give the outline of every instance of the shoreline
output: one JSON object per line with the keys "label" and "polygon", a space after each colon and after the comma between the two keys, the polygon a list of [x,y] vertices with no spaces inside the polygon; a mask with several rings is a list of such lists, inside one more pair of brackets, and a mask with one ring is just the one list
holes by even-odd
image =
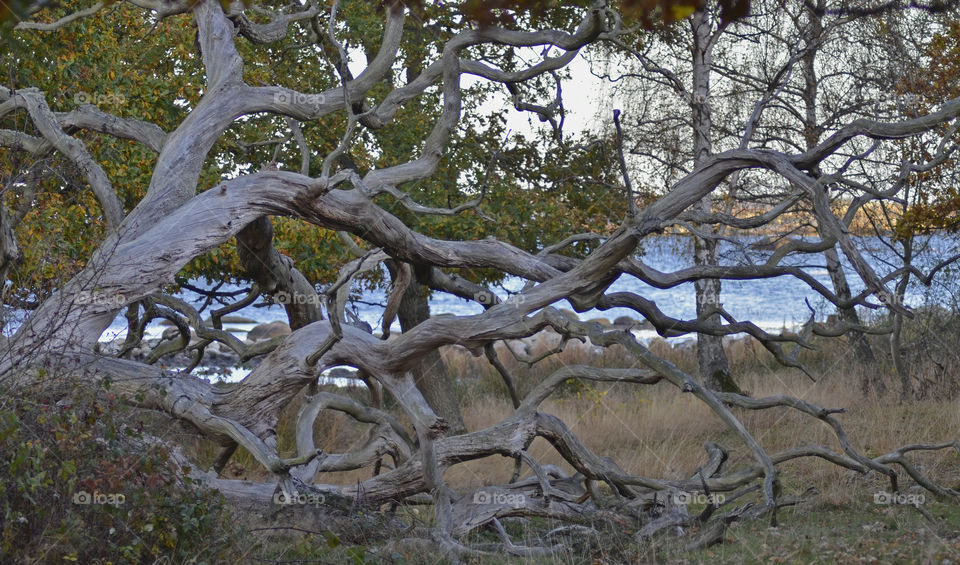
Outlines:
{"label": "shoreline", "polygon": [[[212,382],[232,383],[242,381],[260,362],[263,357],[258,357],[241,364],[237,354],[218,343],[213,343],[206,347],[204,363],[195,368],[191,375]],[[582,321],[598,323],[612,330],[629,331],[641,343],[647,346],[656,339],[663,339],[673,350],[694,350],[696,337],[695,333],[666,338],[659,335],[648,323],[633,320],[631,324],[619,317],[616,323],[603,318],[591,318]],[[141,347],[133,348],[129,354],[130,358],[141,362],[147,359],[150,351],[165,340],[177,339],[177,333],[172,326],[158,323],[147,327]],[[329,384],[340,387],[356,386],[366,388],[365,384],[354,376],[357,371],[347,366],[336,366],[323,371],[319,384]],[[559,334],[550,329],[545,329],[526,338],[509,341],[511,345],[529,351],[542,347],[551,348],[560,343]],[[116,355],[124,342],[126,330],[119,332],[105,332],[100,341],[101,352]],[[224,323],[224,329],[239,339],[251,343],[246,337],[259,327],[277,322],[257,323],[228,323]],[[183,351],[156,361],[166,368],[181,371],[192,363],[192,356]],[[785,326],[781,324],[767,323],[757,325],[766,331],[773,333],[796,330],[797,326]],[[751,338],[748,334],[740,333],[724,337],[724,345]],[[588,340],[585,344],[572,339],[566,346],[594,350],[599,348]],[[191,345],[199,340],[191,331]],[[391,333],[391,339],[395,339],[400,333]]]}

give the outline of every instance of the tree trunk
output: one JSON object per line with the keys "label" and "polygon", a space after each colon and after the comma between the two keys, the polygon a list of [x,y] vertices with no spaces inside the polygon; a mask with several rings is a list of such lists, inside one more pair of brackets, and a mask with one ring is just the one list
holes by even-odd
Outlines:
{"label": "tree trunk", "polygon": [[272,244],[274,231],[270,217],[264,216],[252,222],[239,232],[236,237],[238,255],[247,272],[258,285],[263,293],[273,295],[275,300],[283,304],[286,311],[291,329],[295,330],[322,318],[319,302],[319,297],[311,283],[294,267],[291,259],[279,253]]}
{"label": "tree trunk", "polygon": [[[698,345],[697,352],[701,383],[712,390],[728,392],[741,392],[733,379],[728,360],[722,345],[722,336],[715,336],[698,333]],[[698,318],[704,313],[719,305],[721,284],[719,279],[700,279],[695,282],[697,301],[697,310]],[[716,242],[711,240],[702,240],[698,238],[695,244],[695,264],[708,266],[717,264],[716,249]],[[719,314],[712,314],[705,317],[708,322],[718,324],[722,321]]]}
{"label": "tree trunk", "polygon": [[[712,115],[710,96],[711,39],[712,25],[707,14],[701,10],[696,13],[692,21],[694,39],[693,56],[693,78],[691,106],[693,115],[694,168],[710,156],[712,149],[711,131]],[[728,360],[722,345],[722,337],[697,333],[698,360],[701,382],[710,389],[736,392],[740,391],[732,378]],[[695,283],[698,319],[703,314],[720,305],[721,282],[717,279],[698,279]],[[694,263],[699,266],[717,266],[716,240],[695,237]],[[698,204],[700,211],[709,214],[712,207],[712,197],[708,195],[702,198]],[[720,314],[711,314],[704,319],[713,323],[720,323]],[[709,225],[700,227],[710,229]]]}
{"label": "tree trunk", "polygon": [[[894,312],[894,328],[890,338],[891,353],[895,369],[901,384],[901,402],[906,402],[913,398],[914,394],[911,375],[901,352],[901,340],[903,321],[903,315],[899,312]],[[906,271],[897,285],[895,297],[899,305],[903,305],[905,294],[910,278],[910,272]],[[912,261],[913,250],[912,245],[912,238],[907,238],[904,242],[904,265],[910,265]]]}
{"label": "tree trunk", "polygon": [[[446,421],[452,434],[463,434],[466,430],[450,376],[438,350],[435,349],[426,354],[419,365],[412,369],[415,383],[431,408]],[[407,332],[419,324],[430,318],[430,310],[425,287],[413,276],[401,299],[397,315],[402,332]],[[391,273],[395,276],[395,269],[391,268]]]}
{"label": "tree trunk", "polygon": [[[866,395],[872,392],[882,395],[886,393],[886,387],[880,374],[876,357],[864,333],[853,330],[848,333],[847,338],[861,371],[861,384],[862,392]],[[824,252],[828,270],[834,289],[834,293],[842,300],[849,301],[851,297],[851,291],[841,264],[836,248],[831,248]],[[842,321],[852,324],[861,325],[861,320],[854,306],[838,308],[839,317]]]}
{"label": "tree trunk", "polygon": [[[806,149],[811,149],[819,143],[821,130],[817,113],[819,85],[815,62],[818,49],[811,49],[802,57],[802,68],[804,80],[803,97],[805,108]],[[847,336],[861,371],[861,388],[864,395],[870,394],[871,390],[880,395],[885,394],[885,388],[874,353],[866,337],[862,332],[850,331]],[[836,248],[832,247],[824,252],[828,272],[831,279],[835,295],[842,301],[850,301],[852,295]],[[823,0],[819,0],[815,10],[808,9],[808,28],[805,35],[805,41],[809,46],[820,40],[824,32],[820,14],[825,6]],[[861,321],[854,306],[837,308],[840,319],[851,324],[860,325]]]}

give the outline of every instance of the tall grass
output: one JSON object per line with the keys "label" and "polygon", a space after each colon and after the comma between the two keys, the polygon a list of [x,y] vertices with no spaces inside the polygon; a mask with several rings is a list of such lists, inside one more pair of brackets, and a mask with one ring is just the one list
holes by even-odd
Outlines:
{"label": "tall grass", "polygon": [[[703,403],[665,383],[649,386],[569,381],[539,408],[560,418],[597,454],[612,458],[626,471],[644,476],[676,479],[690,477],[705,460],[704,443],[713,440],[730,450],[729,468],[752,464],[753,459],[733,433]],[[960,434],[960,399],[955,395],[929,394],[920,401],[902,404],[895,392],[882,398],[866,397],[860,391],[859,367],[844,339],[815,340],[816,350],[801,352],[799,357],[815,380],[798,370],[783,368],[756,340],[729,340],[725,347],[739,386],[754,397],[786,393],[827,408],[845,408],[839,418],[855,448],[868,455],[879,455],[908,443],[953,440]],[[442,357],[455,381],[465,422],[470,431],[493,425],[512,413],[512,405],[501,377],[482,355],[478,357],[462,347],[443,348]],[[841,451],[832,430],[822,422],[793,410],[781,408],[756,412],[734,410],[747,428],[770,453],[801,445],[822,445]],[[604,367],[633,367],[636,361],[619,346],[603,349],[572,340],[561,352],[531,366],[517,361],[502,343],[496,349],[522,396],[547,375],[565,365],[582,364]],[[813,486],[829,500],[837,503],[861,500],[885,484],[877,478],[860,479],[835,465],[809,459],[783,465],[785,486],[801,491]],[[508,481],[513,470],[513,460],[497,456],[453,466],[444,476],[453,488],[465,490]],[[358,425],[343,413],[323,413],[316,426],[317,445],[331,453],[357,448],[366,440],[367,426]],[[952,485],[960,484],[960,469],[955,452],[911,455],[930,476]],[[686,371],[696,372],[696,347],[673,346],[658,338],[649,343],[649,349]],[[534,339],[510,344],[519,355],[535,357],[559,344],[559,337],[548,332]],[[529,450],[540,461],[573,471],[547,442],[537,439]],[[327,484],[351,484],[369,477],[370,470],[323,474],[316,479]],[[873,342],[888,389],[895,391],[898,385],[881,338]],[[250,455],[243,453],[235,457],[240,476],[262,476]],[[290,437],[298,407],[295,401],[280,421],[281,436]],[[958,383],[959,362],[939,375],[942,382]],[[362,399],[367,393],[362,389],[330,389]],[[921,378],[934,362],[914,365]],[[406,417],[394,407],[392,411],[403,421]],[[293,452],[293,446],[281,442],[281,447]],[[850,489],[851,483],[863,483],[860,489]]]}
{"label": "tall grass", "polygon": [[[266,559],[317,558],[331,562],[376,560],[377,550],[390,536],[390,527],[378,527],[374,515],[400,524],[430,525],[430,509],[402,508],[395,515],[359,511],[356,516],[331,516],[314,532],[262,526],[266,516],[233,518],[216,500],[178,492],[145,496],[130,512],[145,532],[162,532],[162,548],[149,536],[112,539],[109,527],[120,518],[90,507],[29,506],[19,494],[7,506],[8,528],[3,536],[8,550],[19,547],[23,528],[50,523],[59,537],[37,536],[31,550],[41,548],[56,557],[89,557],[118,553],[142,555],[182,555],[198,550],[207,555],[259,555]],[[739,386],[756,397],[785,393],[827,408],[845,408],[838,416],[856,450],[873,457],[909,443],[954,440],[960,435],[960,399],[955,392],[960,363],[950,361],[958,342],[953,319],[939,317],[914,326],[905,336],[911,368],[920,383],[934,373],[940,386],[925,385],[919,398],[902,404],[895,392],[880,399],[860,393],[860,368],[844,340],[815,340],[816,350],[802,351],[799,358],[813,376],[779,366],[762,346],[751,340],[728,340],[725,347]],[[753,464],[753,459],[737,437],[704,404],[664,382],[654,385],[566,382],[539,409],[558,416],[598,455],[611,458],[627,472],[648,477],[687,478],[706,460],[705,442],[722,444],[730,453],[726,471]],[[878,474],[859,476],[819,459],[802,459],[779,466],[785,495],[819,491],[813,509],[817,520],[831,520],[819,513],[821,508],[849,507],[863,523],[847,528],[852,540],[862,539],[861,527],[871,527],[880,509],[871,504],[873,494],[890,486]],[[484,358],[459,347],[447,347],[440,352],[455,382],[466,426],[473,432],[501,421],[514,410],[501,377]],[[5,493],[32,493],[38,483],[23,477],[46,476],[71,460],[88,475],[103,478],[107,468],[98,459],[80,455],[99,437],[120,437],[102,416],[91,418],[87,407],[77,419],[49,402],[34,402],[58,412],[63,423],[44,412],[33,414],[30,430],[46,422],[71,427],[77,422],[99,429],[82,443],[54,434],[71,458],[50,459],[36,442],[7,441],[4,447],[36,450],[30,461],[37,473],[15,473]],[[734,410],[745,426],[770,453],[802,445],[824,445],[837,451],[841,448],[828,425],[795,411],[783,408],[753,412]],[[517,360],[504,344],[497,344],[497,352],[523,396],[545,377],[563,366],[579,364],[603,367],[634,367],[635,361],[622,347],[597,348],[588,343],[571,342],[560,352],[532,365]],[[589,560],[601,553],[617,562],[640,551],[644,560],[657,558],[659,545],[639,547],[622,531],[604,532],[604,541],[579,540],[585,547],[537,562],[562,563]],[[496,456],[452,466],[444,476],[453,489],[466,493],[483,485],[507,483],[513,471],[514,460]],[[327,452],[351,451],[366,442],[369,428],[338,412],[326,411],[316,420],[315,444]],[[910,458],[920,471],[941,484],[960,490],[960,461],[955,451],[911,454]],[[217,445],[190,437],[188,429],[168,426],[163,437],[186,444],[186,451],[205,469],[217,457]],[[648,348],[685,371],[696,371],[696,348],[655,339]],[[278,427],[281,456],[294,455],[293,430],[302,395],[283,411]],[[224,473],[229,478],[270,479],[249,454],[240,450]],[[541,543],[540,535],[554,526],[538,520],[523,522],[505,519],[504,526],[519,540]],[[510,344],[525,358],[538,356],[560,343],[557,335],[546,332],[533,339]],[[573,472],[548,442],[537,440],[529,448],[536,460]],[[883,337],[873,339],[881,375],[894,392],[897,383]],[[318,475],[318,483],[349,485],[370,477],[371,469]],[[24,428],[26,411],[10,411],[1,430],[8,435]],[[759,555],[771,541],[760,535],[740,533]],[[164,417],[134,411],[147,429],[164,425]],[[365,388],[327,389],[366,401]],[[64,485],[41,483],[64,500],[71,492]],[[406,417],[388,396],[385,407],[409,427]],[[404,554],[410,563],[433,563],[435,556]],[[477,531],[470,537],[495,542],[489,531]],[[69,528],[61,516],[86,524],[84,529]],[[198,526],[172,528],[185,515]],[[374,520],[363,527],[350,525],[360,518]],[[115,545],[104,546],[95,540],[100,535]],[[900,486],[910,488],[911,482],[905,477]],[[950,512],[931,505],[931,512]],[[4,460],[19,461],[12,452]],[[935,330],[938,341],[928,341]],[[239,532],[251,528],[249,537]]]}

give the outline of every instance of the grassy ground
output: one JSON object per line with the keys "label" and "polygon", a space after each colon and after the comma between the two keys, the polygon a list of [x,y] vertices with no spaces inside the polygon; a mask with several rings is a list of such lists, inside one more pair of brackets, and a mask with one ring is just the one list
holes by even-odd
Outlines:
{"label": "grassy ground", "polygon": [[[87,391],[71,405],[61,405],[56,398],[3,396],[0,412],[0,563],[94,562],[247,563],[437,563],[441,557],[433,550],[397,545],[396,541],[432,524],[431,507],[403,507],[392,513],[362,506],[343,510],[300,508],[302,521],[289,513],[268,519],[220,502],[168,469],[165,454],[136,451],[141,426],[148,434],[161,425],[165,439],[181,440],[202,467],[212,463],[216,446],[190,439],[189,432],[156,416],[124,408],[105,391]],[[534,557],[484,556],[465,560],[477,563],[936,563],[960,563],[960,504],[926,495],[918,506],[877,504],[875,498],[890,490],[890,484],[876,475],[860,476],[818,459],[789,461],[779,467],[784,497],[801,497],[802,503],[780,510],[776,529],[766,520],[736,522],[723,534],[724,543],[695,551],[684,550],[702,532],[663,532],[650,542],[636,542],[631,535],[640,525],[596,525],[598,535],[576,532],[548,540],[566,544],[557,554]],[[949,361],[960,339],[941,332],[935,355],[910,356],[921,397],[901,403],[897,394],[863,397],[858,368],[842,341],[822,342],[821,349],[800,354],[816,381],[798,371],[780,368],[763,349],[745,340],[729,343],[728,352],[740,385],[754,396],[786,393],[828,408],[847,408],[838,417],[855,449],[873,457],[909,443],[957,440],[960,435],[960,362]],[[663,383],[653,386],[589,385],[570,380],[540,407],[559,417],[597,454],[613,458],[625,471],[649,477],[687,478],[706,460],[705,442],[718,442],[730,451],[727,473],[753,463],[740,441],[703,404]],[[504,385],[484,359],[452,347],[442,354],[454,377],[468,429],[477,430],[501,420],[512,411]],[[735,411],[754,436],[770,453],[805,444],[840,449],[829,426],[794,411],[780,409],[755,412]],[[522,394],[558,367],[574,364],[629,368],[633,362],[623,350],[575,345],[533,367],[520,366],[505,349],[500,351]],[[460,493],[510,480],[514,461],[497,456],[453,466],[444,477]],[[350,451],[365,442],[367,429],[340,413],[324,412],[316,425],[316,444],[328,452]],[[909,460],[930,479],[960,491],[960,459],[955,451],[910,454]],[[513,543],[543,546],[546,533],[562,525],[548,520],[501,520]],[[687,371],[695,370],[695,351],[655,341],[650,348]],[[125,494],[128,503],[116,506],[68,504],[78,491]],[[230,477],[266,478],[248,453],[239,452],[225,474]],[[279,424],[282,456],[293,455],[290,430],[298,407],[292,405]],[[570,469],[548,443],[536,440],[529,451],[537,460]],[[370,476],[370,470],[321,475],[320,483],[348,485]],[[897,385],[879,341],[877,370],[895,391]],[[471,533],[466,543],[500,543],[496,530],[488,528]],[[900,482],[905,494],[921,494],[905,475]],[[339,392],[363,399],[367,391],[357,388]],[[542,341],[531,348],[534,355],[551,347]],[[752,492],[734,503],[760,502]],[[386,407],[403,419],[395,404]]]}
{"label": "grassy ground", "polygon": [[[862,503],[834,505],[815,495],[802,505],[780,510],[778,527],[771,527],[767,521],[736,522],[728,528],[722,544],[694,551],[684,550],[691,538],[664,534],[649,543],[635,543],[624,531],[602,530],[597,537],[572,536],[564,540],[567,547],[549,556],[521,557],[496,554],[464,559],[468,563],[491,565],[506,563],[555,564],[682,563],[740,564],[765,563],[914,563],[946,565],[960,562],[960,510],[955,503],[928,501],[924,507],[934,519],[934,524],[910,506],[882,506]],[[261,539],[247,554],[265,560],[329,563],[389,563],[428,564],[443,562],[437,554],[414,549],[393,548],[380,539],[370,544],[331,544],[331,535],[320,533],[287,532],[270,540]],[[504,519],[504,526],[516,544],[540,544],[544,533],[559,524],[538,520],[523,522]],[[400,513],[402,521],[427,525],[427,510],[423,509],[416,515],[409,511]],[[474,533],[467,541],[477,543],[501,541],[491,530]],[[696,535],[696,530],[685,533]]]}
{"label": "grassy ground", "polygon": [[[781,511],[778,527],[770,527],[768,522],[734,523],[727,531],[723,543],[710,548],[689,552],[683,548],[691,540],[665,535],[646,545],[627,542],[614,532],[605,532],[600,539],[551,556],[535,558],[510,558],[509,563],[715,563],[722,564],[779,563],[957,563],[960,559],[960,537],[957,532],[960,516],[956,505],[933,503],[926,508],[940,521],[936,526],[910,507],[882,507],[870,505],[851,505],[835,506],[812,501],[802,506]],[[502,556],[476,559],[477,563],[502,563],[508,561]],[[519,528],[515,533],[521,539],[523,533]],[[486,536],[487,541],[494,541],[494,537]]]}
{"label": "grassy ground", "polygon": [[[689,553],[682,548],[694,538],[662,535],[651,544],[637,544],[623,531],[604,531],[599,539],[575,539],[571,548],[557,555],[534,558],[510,558],[510,562],[556,563],[685,562],[753,563],[768,562],[960,563],[960,506],[955,502],[937,500],[928,494],[922,506],[927,516],[911,506],[874,504],[875,495],[890,490],[889,483],[876,476],[860,476],[820,460],[805,459],[780,465],[784,495],[804,496],[801,505],[781,510],[779,527],[771,528],[767,521],[736,523],[725,533],[724,544]],[[596,453],[613,458],[626,471],[650,477],[687,478],[705,461],[704,442],[716,441],[731,451],[727,471],[753,463],[751,457],[731,432],[702,404],[665,383],[648,387],[569,382],[540,408],[559,417]],[[839,418],[855,448],[872,457],[910,443],[955,440],[960,436],[960,398],[947,394],[927,394],[925,399],[901,403],[896,393],[878,399],[860,393],[858,368],[842,341],[824,342],[822,349],[800,355],[815,377],[816,383],[798,371],[780,368],[761,347],[743,340],[729,345],[728,351],[741,387],[754,396],[789,394],[828,408],[847,408]],[[470,431],[496,423],[512,411],[503,384],[482,358],[475,358],[462,349],[446,349],[443,357],[456,379],[465,420]],[[802,445],[824,445],[840,451],[831,429],[821,422],[792,410],[777,409],[758,412],[736,411],[744,424],[770,453]],[[419,563],[434,563],[436,556],[415,551],[383,550],[383,542],[332,547],[316,534],[297,533],[262,547],[270,554],[340,563],[340,559]],[[521,395],[559,366],[578,363],[612,367],[633,366],[628,355],[615,349],[600,352],[575,346],[529,369],[520,365],[503,349],[500,355],[517,379]],[[513,468],[513,460],[494,457],[455,465],[444,476],[449,485],[460,492],[508,481]],[[325,451],[336,452],[358,447],[367,436],[343,414],[328,413],[317,423],[317,442]],[[910,459],[931,479],[960,490],[960,460],[955,450],[911,455]],[[504,521],[515,543],[533,542],[558,523]],[[686,370],[695,370],[694,352],[655,341],[650,348]],[[542,463],[552,463],[571,471],[549,444],[538,439],[529,450]],[[369,471],[325,474],[317,480],[329,484],[352,484],[369,476]],[[246,454],[237,454],[231,472],[236,476],[257,477],[256,463]],[[401,523],[429,526],[430,508],[400,511]],[[894,392],[897,386],[879,346],[880,370]],[[473,541],[500,541],[492,530],[475,533]],[[498,555],[477,562],[504,563],[508,558]],[[362,399],[366,392],[358,388],[348,393]],[[213,451],[199,446],[198,452],[212,458]],[[958,375],[950,374],[940,381],[955,382]],[[288,415],[280,428],[292,424]],[[913,485],[905,476],[904,489]]]}
{"label": "grassy ground", "polygon": [[784,514],[778,528],[770,528],[764,523],[734,524],[727,532],[726,543],[686,556],[685,560],[694,563],[820,563],[829,562],[852,563],[956,563],[960,560],[960,538],[958,532],[960,513],[956,504],[930,503],[924,507],[938,520],[938,524],[931,523],[910,506],[843,505],[837,506],[815,501]]}
{"label": "grassy ground", "polygon": [[[649,386],[609,384],[589,385],[571,381],[541,406],[541,411],[559,416],[595,453],[611,457],[627,471],[673,479],[688,477],[705,459],[704,442],[715,441],[730,450],[730,467],[753,461],[737,439],[705,405],[665,383]],[[740,385],[756,397],[786,393],[828,408],[844,408],[846,412],[837,416],[855,447],[868,455],[880,455],[906,443],[943,441],[960,437],[960,398],[934,398],[902,404],[895,393],[882,398],[862,396],[858,377],[842,344],[831,344],[832,349],[800,355],[812,369],[816,383],[797,370],[779,368],[759,346],[739,341],[728,348]],[[483,359],[474,358],[464,350],[449,349],[443,355],[457,381],[463,413],[468,429],[475,430],[494,424],[510,414],[512,407],[500,380]],[[831,429],[824,423],[786,408],[754,412],[736,409],[735,413],[769,452],[805,444],[820,444],[840,449]],[[590,364],[608,367],[634,366],[628,356],[616,348],[599,354],[576,346],[528,370],[521,367],[507,354],[501,356],[518,380],[521,395],[552,370],[568,364]],[[831,503],[855,502],[858,496],[840,483],[847,473],[824,462],[787,463],[784,481],[796,477],[799,486],[818,488]],[[327,452],[340,452],[357,447],[366,439],[365,428],[357,427],[344,413],[326,412],[318,419],[316,443]],[[466,489],[508,480],[514,464],[511,460],[497,457],[460,464],[449,470],[445,478],[456,488]],[[956,457],[940,454],[915,456],[927,466],[927,471],[960,481]],[[655,342],[650,348],[685,369],[695,370],[695,355]],[[537,440],[530,450],[541,462],[556,464],[570,470],[548,443]],[[367,476],[368,471],[325,474],[320,480],[332,484],[350,484]],[[257,463],[245,452],[235,456],[235,472],[258,478]],[[289,408],[279,428],[289,428],[299,406]],[[213,458],[215,450],[200,448],[201,457]],[[366,394],[363,389],[346,390],[361,400]],[[281,448],[292,454],[293,446],[281,442]],[[823,360],[823,356],[835,359],[832,365]]]}

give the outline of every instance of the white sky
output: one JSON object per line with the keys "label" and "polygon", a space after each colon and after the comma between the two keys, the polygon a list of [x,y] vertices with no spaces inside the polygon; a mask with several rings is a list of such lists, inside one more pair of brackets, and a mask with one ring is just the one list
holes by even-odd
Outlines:
{"label": "white sky", "polygon": [[[590,128],[597,129],[597,118],[600,114],[607,123],[612,121],[613,102],[609,96],[603,96],[609,90],[603,81],[589,72],[589,64],[580,54],[567,67],[571,76],[562,81],[563,104],[566,112],[563,130],[565,136],[576,134]],[[492,112],[503,107],[508,107],[507,120],[507,128],[516,133],[521,133],[529,137],[535,132],[550,132],[550,125],[539,121],[539,116],[531,112],[520,112],[513,108],[505,88],[501,86],[499,90],[503,94],[502,99],[483,105]],[[365,69],[365,61],[362,52],[355,50],[350,53],[348,64],[355,77]],[[525,102],[547,105],[553,100],[556,91],[551,86],[551,90],[540,99],[524,99]],[[483,79],[470,75],[462,75],[461,84],[467,86]],[[539,55],[529,58],[535,62],[540,60]]]}

